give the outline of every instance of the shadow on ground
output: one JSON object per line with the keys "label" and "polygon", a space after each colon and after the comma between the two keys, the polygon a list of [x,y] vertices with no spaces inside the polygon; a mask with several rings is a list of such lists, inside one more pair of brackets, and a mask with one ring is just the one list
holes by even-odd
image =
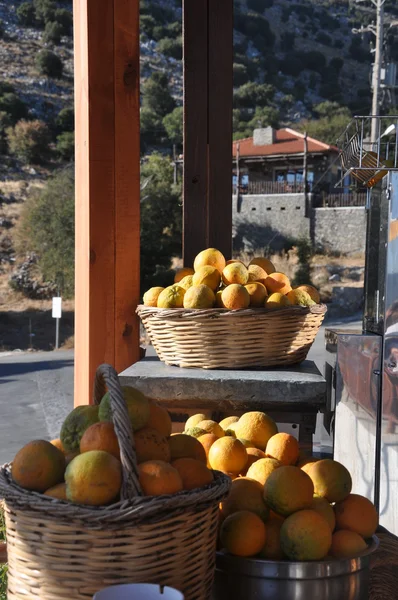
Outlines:
{"label": "shadow on ground", "polygon": [[[27,350],[31,348],[35,350],[42,350],[46,351],[53,350],[55,345],[55,328],[56,322],[52,315],[51,310],[46,310],[30,309],[25,311],[6,311],[0,312],[0,349],[5,350],[12,350],[16,349]],[[71,311],[62,312],[62,319],[60,320],[59,341],[60,347],[74,332],[74,313]]]}
{"label": "shadow on ground", "polygon": [[17,379],[2,379],[2,371],[8,375],[6,376],[16,376],[27,373],[47,371],[48,370],[58,370],[67,367],[73,367],[74,363],[73,358],[69,359],[63,359],[47,361],[18,362],[3,364],[0,363],[0,383],[9,383]]}

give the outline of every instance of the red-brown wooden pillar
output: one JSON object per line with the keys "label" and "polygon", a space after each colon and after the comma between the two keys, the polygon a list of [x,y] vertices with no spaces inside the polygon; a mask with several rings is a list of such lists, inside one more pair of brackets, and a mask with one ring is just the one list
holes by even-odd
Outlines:
{"label": "red-brown wooden pillar", "polygon": [[183,0],[184,80],[184,173],[183,194],[184,220],[183,259],[186,266],[191,265],[196,254],[205,247],[214,246],[221,250],[227,257],[231,257],[232,243],[232,131],[233,59],[233,0]]}
{"label": "red-brown wooden pillar", "polygon": [[90,403],[95,370],[99,363],[110,362],[119,372],[139,359],[139,325],[133,311],[139,300],[140,188],[139,184],[140,154],[139,131],[139,0],[100,0],[74,0],[75,90],[76,235],[75,344],[75,405]]}

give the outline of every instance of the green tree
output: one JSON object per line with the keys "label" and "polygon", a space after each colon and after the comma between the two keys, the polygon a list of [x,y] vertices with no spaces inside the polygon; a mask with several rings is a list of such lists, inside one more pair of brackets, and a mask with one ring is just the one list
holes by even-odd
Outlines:
{"label": "green tree", "polygon": [[180,186],[173,186],[173,166],[169,158],[154,153],[148,157],[147,161],[142,165],[141,175],[141,288],[143,292],[154,285],[167,285],[174,280],[170,271],[172,256],[181,255],[182,221],[181,192]]}
{"label": "green tree", "polygon": [[259,128],[263,128],[269,126],[274,128],[278,128],[279,126],[280,115],[278,109],[270,106],[266,106],[268,107],[256,108],[254,116],[249,123],[251,129]]}
{"label": "green tree", "polygon": [[17,18],[19,23],[24,26],[29,27],[34,26],[36,21],[36,15],[34,5],[30,2],[24,2],[19,5],[16,11]]}
{"label": "green tree", "polygon": [[35,252],[39,258],[39,264],[44,280],[59,284],[61,293],[66,297],[72,297],[74,285],[74,168],[68,168],[59,172],[48,181],[44,189],[32,193],[26,201],[21,215],[19,235],[20,250]]}
{"label": "green tree", "polygon": [[58,78],[62,78],[63,68],[63,63],[61,59],[58,55],[51,51],[47,50],[41,50],[36,57],[36,65],[40,73],[41,74],[49,77]]}
{"label": "green tree", "polygon": [[334,102],[327,101],[317,105],[314,110],[319,119],[306,120],[300,123],[298,128],[302,131],[307,131],[308,135],[326,143],[335,144],[337,140],[344,131],[352,117],[351,113],[349,109],[341,106]]}
{"label": "green tree", "polygon": [[268,105],[275,95],[275,89],[272,85],[266,84],[260,84],[253,82],[248,82],[236,90],[234,94],[234,108],[243,108],[264,107]]}
{"label": "green tree", "polygon": [[56,22],[48,21],[46,24],[43,36],[43,41],[46,43],[50,43],[58,45],[60,44],[64,29],[60,23]]}
{"label": "green tree", "polygon": [[141,142],[142,150],[145,151],[150,146],[163,146],[166,136],[166,132],[164,127],[162,118],[150,109],[143,106],[140,111],[140,122]]}
{"label": "green tree", "polygon": [[54,20],[55,12],[57,8],[56,3],[51,0],[33,0],[33,4],[35,9],[36,20],[38,21],[40,25],[44,25],[48,22]]}
{"label": "green tree", "polygon": [[0,111],[7,113],[9,115],[11,124],[14,125],[18,120],[28,117],[28,112],[27,105],[13,92],[6,92],[2,94],[0,88]]}
{"label": "green tree", "polygon": [[70,132],[74,131],[74,107],[64,107],[58,114],[55,123],[57,130],[61,133],[66,131]]}
{"label": "green tree", "polygon": [[164,72],[155,72],[142,84],[142,107],[149,109],[156,115],[161,118],[173,111],[176,105],[175,101],[170,92],[168,75]]}
{"label": "green tree", "polygon": [[50,134],[46,125],[43,121],[37,120],[32,121],[20,120],[14,127],[7,130],[8,143],[10,152],[22,161],[26,163],[39,164],[43,163],[50,153]]}
{"label": "green tree", "polygon": [[65,131],[57,137],[56,149],[57,153],[61,159],[66,162],[71,162],[74,158],[75,145],[74,142],[74,133]]}
{"label": "green tree", "polygon": [[174,38],[165,37],[160,40],[157,45],[157,50],[161,53],[168,57],[173,58],[177,60],[182,60],[182,40],[181,36],[176,37],[178,38],[172,39]]}
{"label": "green tree", "polygon": [[163,122],[164,127],[166,131],[168,137],[170,141],[178,146],[182,146],[183,140],[183,107],[180,106],[175,108],[172,112],[164,117]]}

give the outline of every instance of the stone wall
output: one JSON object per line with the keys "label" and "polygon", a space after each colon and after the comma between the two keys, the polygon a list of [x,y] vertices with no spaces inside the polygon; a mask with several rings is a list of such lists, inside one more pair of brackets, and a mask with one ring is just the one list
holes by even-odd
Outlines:
{"label": "stone wall", "polygon": [[[282,249],[290,239],[311,238],[316,248],[323,251],[350,254],[362,253],[365,248],[366,226],[366,213],[364,207],[320,208],[310,210],[310,216],[306,216],[305,201],[303,194],[276,195],[241,195],[239,201],[239,206],[235,195],[233,199],[234,247],[248,250],[263,248],[269,246],[276,251]],[[308,201],[311,203],[311,194]]]}
{"label": "stone wall", "polygon": [[325,251],[332,252],[336,251],[345,254],[355,254],[365,252],[366,234],[366,212],[364,207],[342,207],[340,208],[318,208],[313,210],[313,240],[316,248]]}

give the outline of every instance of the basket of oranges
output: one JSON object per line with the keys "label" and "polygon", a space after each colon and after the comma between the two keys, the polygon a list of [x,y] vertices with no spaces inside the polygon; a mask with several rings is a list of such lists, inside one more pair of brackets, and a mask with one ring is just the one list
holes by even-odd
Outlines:
{"label": "basket of oranges", "polygon": [[300,285],[293,289],[287,276],[276,271],[272,263],[265,257],[255,257],[247,267],[241,261],[235,260],[226,261],[221,252],[213,247],[199,253],[195,259],[193,268],[184,268],[177,272],[174,284],[166,288],[153,287],[144,294],[143,303],[137,307],[137,312],[160,359],[167,364],[183,367],[196,367],[208,369],[283,366],[299,363],[305,359],[325,316],[326,306],[320,303],[319,292],[312,285]]}
{"label": "basket of oranges", "polygon": [[0,497],[4,498],[8,559],[8,600],[91,600],[96,592],[110,585],[145,582],[172,587],[182,592],[186,600],[204,600],[209,597],[214,575],[219,503],[227,496],[231,479],[222,473],[207,468],[205,451],[198,441],[185,436],[182,441],[171,435],[171,421],[167,411],[132,388],[121,388],[115,371],[110,365],[103,365],[97,370],[95,388],[95,405],[76,407],[64,422],[59,439],[51,441],[37,440],[30,442],[19,451],[13,461],[0,468]]}

